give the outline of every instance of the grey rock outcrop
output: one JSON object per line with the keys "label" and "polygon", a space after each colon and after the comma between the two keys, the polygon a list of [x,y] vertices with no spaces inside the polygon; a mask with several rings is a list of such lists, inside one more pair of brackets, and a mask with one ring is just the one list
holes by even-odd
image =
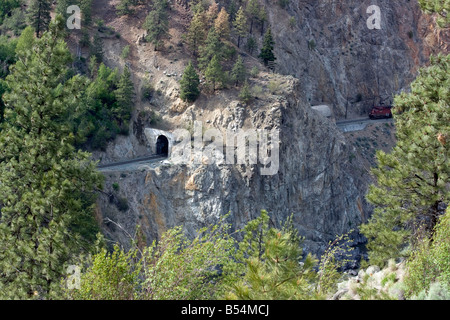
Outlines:
{"label": "grey rock outcrop", "polygon": [[[246,109],[238,102],[216,107],[214,125],[220,130],[242,128],[255,128],[280,131],[279,171],[274,175],[260,175],[259,165],[199,164],[169,164],[163,164],[155,169],[150,168],[139,171],[106,173],[107,192],[128,199],[129,209],[122,213],[106,196],[99,199],[99,215],[117,222],[124,230],[111,223],[103,225],[108,236],[125,244],[129,241],[127,234],[132,234],[138,224],[148,240],[157,239],[166,229],[182,224],[187,234],[194,234],[195,230],[210,223],[215,223],[222,216],[230,212],[230,220],[234,228],[240,228],[251,219],[256,217],[262,209],[266,209],[277,227],[292,213],[295,225],[305,239],[305,252],[320,253],[329,241],[360,223],[364,217],[361,205],[362,195],[352,176],[353,172],[348,166],[348,154],[351,148],[334,124],[325,117],[316,112],[301,98],[298,80],[291,77],[278,77],[278,81],[283,82],[284,91],[282,95],[272,96]],[[115,182],[119,183],[120,191],[116,194],[110,186]]]}
{"label": "grey rock outcrop", "polygon": [[[432,18],[421,13],[417,1],[402,0],[396,1],[369,1],[351,0],[345,1],[323,0],[290,1],[285,9],[273,4],[268,11],[268,17],[274,37],[277,72],[294,75],[299,78],[308,100],[312,104],[327,104],[333,107],[336,118],[343,118],[347,107],[349,116],[366,115],[372,106],[381,102],[387,104],[391,103],[394,95],[407,88],[409,84],[415,77],[418,66],[426,63],[430,54],[433,50],[442,50],[446,42],[444,38],[439,39],[439,31],[434,30]],[[380,29],[369,29],[366,21],[373,15],[367,12],[367,8],[372,5],[376,5],[380,8],[381,18]],[[262,2],[269,6],[268,0]]]}

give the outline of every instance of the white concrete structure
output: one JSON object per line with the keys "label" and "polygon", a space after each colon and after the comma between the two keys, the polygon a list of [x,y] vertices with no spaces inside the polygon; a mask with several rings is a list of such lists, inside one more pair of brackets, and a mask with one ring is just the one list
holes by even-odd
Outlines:
{"label": "white concrete structure", "polygon": [[311,107],[312,109],[317,111],[325,117],[330,118],[334,117],[332,111],[330,107],[326,105],[316,105]]}
{"label": "white concrete structure", "polygon": [[165,131],[157,129],[149,128],[145,128],[144,133],[148,141],[150,148],[152,154],[157,154],[158,152],[157,148],[158,140],[159,136],[164,136],[168,141],[168,156],[170,157],[171,153],[172,145],[173,147],[174,139],[173,134],[167,131]]}

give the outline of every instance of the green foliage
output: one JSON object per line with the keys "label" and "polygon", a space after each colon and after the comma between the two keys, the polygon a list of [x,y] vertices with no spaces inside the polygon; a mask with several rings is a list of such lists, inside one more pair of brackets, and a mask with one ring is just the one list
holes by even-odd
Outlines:
{"label": "green foliage", "polygon": [[120,211],[124,212],[128,210],[129,208],[129,206],[127,198],[119,197],[117,200],[117,207],[119,210]]}
{"label": "green foliage", "polygon": [[218,57],[217,55],[214,55],[209,64],[205,72],[205,77],[208,83],[209,82],[212,86],[214,92],[216,89],[216,84],[219,83],[223,84],[224,82],[224,73]]}
{"label": "green foliage", "polygon": [[225,273],[220,270],[233,270],[229,266],[233,264],[231,257],[234,251],[234,241],[228,233],[230,226],[224,222],[225,217],[216,225],[198,230],[194,239],[188,239],[183,233],[181,227],[175,227],[165,232],[158,241],[143,249],[138,246],[139,241],[134,241],[132,249],[126,253],[116,245],[112,253],[103,250],[92,257],[92,261],[86,270],[81,275],[81,289],[65,290],[65,298],[90,300],[107,299],[176,300],[213,299],[219,297],[225,292],[225,285],[231,282],[234,278],[225,278]]}
{"label": "green foliage", "polygon": [[5,36],[0,36],[0,124],[3,120],[3,111],[5,107],[2,96],[7,91],[7,85],[3,81],[9,73],[9,66],[15,63],[16,59],[16,52],[15,54],[17,43],[17,39],[12,40]]}
{"label": "green foliage", "polygon": [[248,37],[246,44],[246,51],[247,49],[251,56],[252,55],[254,51],[257,47],[257,45],[256,41],[254,37]]}
{"label": "green foliage", "polygon": [[0,295],[2,299],[31,299],[48,298],[59,291],[59,281],[65,269],[78,255],[88,248],[82,248],[89,243],[83,240],[77,224],[93,214],[91,198],[93,189],[101,186],[101,175],[96,172],[95,164],[91,162],[89,153],[74,150],[73,137],[65,121],[72,110],[76,108],[80,94],[87,83],[78,75],[67,80],[68,64],[71,60],[71,55],[61,36],[64,28],[64,21],[60,16],[50,25],[49,32],[42,33],[42,38],[33,40],[33,50],[18,50],[19,59],[11,70],[5,81],[8,89],[4,95],[5,109],[5,119],[0,136],[0,190],[2,204],[0,222]]}
{"label": "green foliage", "polygon": [[129,300],[134,299],[139,283],[139,276],[142,266],[139,262],[137,249],[133,249],[125,253],[119,246],[115,245],[113,251],[110,253],[103,248],[99,253],[93,256],[91,264],[85,272],[81,274],[80,284],[80,288],[65,289],[64,296],[67,299],[80,300]]}
{"label": "green foliage", "polygon": [[92,44],[90,48],[90,55],[95,57],[97,62],[99,63],[103,61],[103,57],[104,53],[103,48],[104,50],[104,44],[102,39],[99,35],[98,33],[95,33]]}
{"label": "green foliage", "polygon": [[265,65],[267,65],[269,61],[273,61],[277,60],[273,52],[274,46],[274,41],[272,35],[270,27],[266,32],[264,36],[263,42],[263,46],[260,53],[258,57],[263,61]]}
{"label": "green foliage", "polygon": [[283,8],[286,8],[289,3],[289,0],[278,0],[278,4]]}
{"label": "green foliage", "polygon": [[0,3],[0,26],[4,21],[5,17],[13,12],[13,10],[19,7],[21,7],[20,6],[22,2],[21,0],[2,0]]}
{"label": "green foliage", "polygon": [[328,247],[320,258],[317,289],[319,294],[323,295],[327,295],[336,291],[338,282],[342,276],[339,272],[349,261],[350,252],[354,249],[350,247],[349,233],[338,236],[332,243],[330,240]]}
{"label": "green foliage", "polygon": [[[222,221],[213,227],[201,229],[193,240],[189,240],[183,233],[179,226],[166,232],[158,243],[154,242],[144,253],[145,266],[143,289],[143,299],[165,299],[192,300],[213,299],[220,296],[225,290],[224,285],[231,280],[224,279],[229,264],[232,263],[231,259],[234,248],[234,241],[228,233],[229,225]],[[225,272],[220,273],[221,267]]]}
{"label": "green foliage", "polygon": [[419,2],[421,9],[428,13],[437,13],[438,15],[437,23],[440,27],[444,28],[449,26],[450,22],[450,1],[446,0],[419,0]]}
{"label": "green foliage", "polygon": [[231,80],[237,85],[244,82],[247,78],[247,74],[246,69],[243,63],[241,56],[239,56],[233,67],[231,71]]}
{"label": "green foliage", "polygon": [[196,100],[200,93],[199,86],[199,77],[194,68],[190,61],[185,69],[181,80],[180,81],[180,97],[183,101],[187,101],[192,102]]}
{"label": "green foliage", "polygon": [[372,170],[378,184],[370,186],[367,199],[376,206],[374,214],[368,223],[361,226],[361,231],[368,239],[369,257],[372,264],[383,265],[387,259],[407,256],[409,252],[402,250],[407,246],[413,250],[418,240],[431,237],[442,205],[450,202],[450,195],[448,181],[450,173],[449,162],[449,143],[444,141],[450,130],[450,112],[448,106],[450,102],[449,90],[450,86],[449,67],[450,55],[431,57],[431,65],[420,70],[419,75],[411,85],[411,93],[403,93],[395,98],[393,111],[397,135],[397,144],[389,155],[379,150],[377,156],[378,167]]}
{"label": "green foliage", "polygon": [[256,78],[259,74],[259,70],[257,66],[254,66],[250,71],[250,73],[251,77]]}
{"label": "green foliage", "polygon": [[38,37],[44,32],[48,30],[51,19],[50,13],[52,4],[50,0],[31,0],[30,4],[28,8],[28,16],[29,24],[34,28],[35,32]]}
{"label": "green foliage", "polygon": [[411,298],[413,300],[450,300],[450,289],[446,286],[438,282],[433,282],[430,286],[429,290],[424,290],[420,292],[416,295]]}
{"label": "green foliage", "polygon": [[130,53],[130,46],[129,45],[125,46],[122,50],[121,54],[121,58],[124,60],[127,59]]}
{"label": "green foliage", "polygon": [[133,10],[131,8],[133,4],[133,0],[120,0],[120,1],[116,8],[116,11],[119,16],[132,14],[133,12]]}
{"label": "green foliage", "polygon": [[251,300],[296,299],[315,299],[320,297],[313,288],[318,275],[313,269],[317,262],[315,258],[309,253],[301,264],[302,252],[300,245],[300,238],[289,219],[281,229],[269,228],[269,217],[266,211],[262,211],[261,216],[249,222],[243,230],[243,239],[239,244],[239,249],[236,255],[237,261],[241,264],[245,274],[230,286],[230,290],[226,295],[227,299]]}
{"label": "green foliage", "polygon": [[206,38],[207,33],[206,18],[204,12],[195,13],[191,21],[187,34],[185,35],[186,41],[189,47],[192,51],[194,56],[197,56],[199,47],[202,46]]}
{"label": "green foliage", "polygon": [[421,292],[426,293],[430,290],[433,283],[438,282],[443,286],[450,287],[450,244],[449,240],[450,236],[450,207],[448,207],[446,213],[439,220],[439,222],[436,226],[433,241],[426,239],[422,240],[418,249],[414,253],[407,262],[407,277],[405,278],[406,292],[406,296],[412,296]]}
{"label": "green foliage", "polygon": [[244,84],[241,89],[239,93],[239,99],[246,104],[248,104],[251,100],[253,97],[247,80],[245,80]]}
{"label": "green foliage", "polygon": [[18,7],[11,10],[10,15],[9,14],[4,16],[4,17],[2,25],[0,22],[0,29],[2,33],[6,33],[9,31],[11,31],[13,35],[18,36],[26,26],[26,16],[24,10],[21,9],[23,8]]}
{"label": "green foliage", "polygon": [[205,71],[215,55],[219,62],[222,62],[224,57],[224,45],[221,40],[214,27],[212,27],[209,31],[206,39],[204,44],[199,48],[199,52],[198,65],[201,71]]}
{"label": "green foliage", "polygon": [[123,72],[120,77],[117,86],[117,88],[114,93],[116,100],[116,102],[111,109],[112,115],[120,129],[119,133],[124,134],[128,134],[128,127],[135,96],[134,85],[131,79],[131,74],[129,68],[125,67]]}
{"label": "green foliage", "polygon": [[152,84],[147,80],[145,80],[141,88],[141,100],[144,101],[149,101],[153,97],[155,90]]}
{"label": "green foliage", "polygon": [[247,19],[243,8],[241,7],[240,7],[233,22],[233,25],[235,29],[235,33],[237,34],[238,38],[238,42],[237,44],[239,49],[241,38],[246,36],[247,34]]}
{"label": "green foliage", "polygon": [[147,16],[145,21],[143,27],[147,32],[146,40],[150,42],[155,45],[155,50],[157,50],[161,44],[162,38],[167,34],[168,30],[169,21],[168,16],[168,11],[170,7],[168,0],[155,0],[153,2],[152,9]]}

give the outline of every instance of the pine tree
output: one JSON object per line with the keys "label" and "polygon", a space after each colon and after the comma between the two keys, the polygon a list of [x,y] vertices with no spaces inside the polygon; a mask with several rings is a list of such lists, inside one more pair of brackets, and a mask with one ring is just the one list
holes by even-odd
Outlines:
{"label": "pine tree", "polygon": [[20,59],[11,69],[11,74],[5,79],[9,90],[4,96],[6,106],[5,119],[0,136],[0,192],[1,196],[0,235],[0,298],[5,299],[38,299],[47,298],[59,290],[61,277],[65,273],[67,265],[75,262],[74,257],[82,251],[81,236],[75,229],[83,216],[92,217],[92,202],[85,203],[94,188],[100,184],[101,180],[94,163],[90,161],[90,154],[80,151],[76,151],[72,144],[73,137],[64,121],[77,106],[79,97],[84,88],[85,79],[78,75],[66,81],[67,66],[71,59],[71,55],[61,36],[64,29],[64,21],[60,15],[56,21],[50,25],[49,32],[43,32],[41,39],[36,39],[32,50],[18,50]]}
{"label": "pine tree", "polygon": [[203,44],[207,35],[206,30],[205,16],[203,12],[195,13],[191,21],[188,31],[186,35],[186,40],[189,47],[192,51],[195,58],[197,56],[199,47]]}
{"label": "pine tree", "polygon": [[128,15],[132,13],[134,11],[130,8],[133,4],[133,0],[120,0],[120,1],[116,9],[117,10],[117,14],[121,16],[124,15]]}
{"label": "pine tree", "polygon": [[180,81],[180,97],[183,101],[187,101],[192,102],[196,100],[200,93],[199,86],[199,77],[195,70],[193,65],[190,61],[185,69],[181,80]]}
{"label": "pine tree", "polygon": [[219,36],[213,26],[209,31],[205,43],[199,49],[199,54],[198,63],[200,70],[205,70],[213,57],[216,56],[221,63],[224,56],[223,44],[220,40]]}
{"label": "pine tree", "polygon": [[264,33],[264,25],[267,20],[267,12],[264,6],[263,5],[260,9],[258,16],[258,19],[260,23],[260,31],[262,37]]}
{"label": "pine tree", "polygon": [[238,48],[240,47],[240,43],[241,37],[245,37],[247,34],[247,20],[244,11],[242,7],[240,7],[236,15],[236,17],[233,23],[234,28],[236,33],[238,37],[238,41],[237,44]]}
{"label": "pine tree", "polygon": [[205,76],[206,80],[212,84],[213,91],[217,90],[216,89],[216,84],[219,83],[223,83],[224,79],[224,73],[218,57],[217,55],[214,55],[209,64],[205,72]]}
{"label": "pine tree", "polygon": [[223,6],[215,20],[214,25],[216,31],[220,38],[225,39],[223,40],[228,40],[230,36],[229,16],[228,14],[224,7]]}
{"label": "pine tree", "polygon": [[250,36],[247,40],[246,44],[246,48],[250,54],[251,55],[252,55],[254,51],[257,47],[256,39]]}
{"label": "pine tree", "polygon": [[143,25],[143,27],[147,32],[146,40],[150,42],[155,45],[155,50],[156,52],[161,44],[162,38],[167,35],[169,27],[169,21],[168,17],[169,3],[167,0],[155,0],[153,3],[153,8],[148,15]]}
{"label": "pine tree", "polygon": [[245,80],[244,84],[241,89],[239,93],[239,99],[246,104],[252,99],[252,97],[249,85],[247,80]]}
{"label": "pine tree", "polygon": [[48,27],[51,20],[50,12],[51,10],[51,0],[31,0],[31,2],[28,11],[28,19],[30,24],[34,29],[37,37],[39,37],[44,31],[48,30]]}
{"label": "pine tree", "polygon": [[239,56],[232,69],[231,74],[231,78],[233,82],[235,82],[236,87],[239,84],[244,82],[247,76],[247,73],[241,56]]}
{"label": "pine tree", "polygon": [[267,65],[269,61],[275,61],[276,59],[273,52],[274,46],[274,41],[272,35],[270,27],[266,32],[264,36],[263,42],[263,46],[260,53],[258,57],[262,59],[265,65]]}
{"label": "pine tree", "polygon": [[320,298],[313,285],[317,278],[317,274],[313,268],[317,265],[317,261],[310,253],[306,256],[302,264],[299,263],[302,258],[301,239],[298,235],[298,231],[292,225],[292,219],[288,220],[282,228],[278,229],[269,227],[269,217],[266,211],[262,211],[261,216],[247,224],[244,229],[244,239],[240,242],[236,258],[244,266],[243,275],[239,280],[232,284],[225,298],[243,300],[290,300],[294,299],[303,300]]}
{"label": "pine tree", "polygon": [[125,67],[117,85],[117,89],[115,91],[115,96],[117,101],[113,110],[113,115],[116,120],[119,124],[121,134],[125,134],[128,133],[128,126],[133,105],[135,96],[134,85],[131,79],[131,74],[129,68]]}
{"label": "pine tree", "polygon": [[218,5],[216,1],[212,0],[212,2],[207,11],[205,15],[207,22],[208,29],[213,25],[219,13],[219,10]]}
{"label": "pine tree", "polygon": [[367,198],[376,207],[373,215],[367,224],[361,226],[361,231],[368,239],[369,257],[372,263],[381,265],[389,258],[398,258],[407,254],[401,250],[408,244],[412,249],[417,239],[425,237],[432,238],[434,228],[444,206],[450,202],[449,181],[450,171],[449,152],[450,112],[449,108],[450,100],[449,90],[450,86],[450,55],[444,56],[431,57],[431,65],[420,70],[419,75],[411,85],[411,93],[403,93],[395,97],[393,113],[396,126],[397,144],[389,155],[379,150],[377,156],[378,166],[371,170],[377,180],[376,184],[370,186]]}
{"label": "pine tree", "polygon": [[95,33],[92,44],[90,48],[90,55],[96,57],[96,61],[100,63],[100,62],[104,61],[103,60],[104,51],[103,50],[104,46],[102,38],[97,34],[99,33]]}
{"label": "pine tree", "polygon": [[247,14],[250,21],[250,28],[249,33],[252,34],[253,30],[253,25],[255,20],[258,20],[260,13],[260,7],[258,2],[256,1],[258,0],[248,0],[245,11],[246,11]]}

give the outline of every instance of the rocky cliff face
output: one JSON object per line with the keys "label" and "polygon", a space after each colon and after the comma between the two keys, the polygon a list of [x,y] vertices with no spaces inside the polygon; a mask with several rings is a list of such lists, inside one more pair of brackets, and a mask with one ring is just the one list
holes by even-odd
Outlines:
{"label": "rocky cliff face", "polygon": [[[277,71],[283,74],[291,74],[299,78],[308,100],[312,105],[325,103],[333,106],[336,118],[344,118],[348,100],[348,116],[365,116],[373,105],[382,102],[388,104],[392,102],[392,97],[403,89],[407,89],[408,85],[415,77],[418,66],[426,63],[431,52],[446,49],[445,33],[434,29],[430,17],[422,14],[417,1],[403,0],[396,1],[350,0],[346,1],[324,0],[290,1],[285,9],[275,6],[270,6],[269,19],[275,39],[275,51],[277,59]],[[380,9],[380,29],[368,29],[367,20],[373,16],[372,12],[367,13],[367,8],[372,5],[377,5]]]}
{"label": "rocky cliff face", "polygon": [[[242,227],[248,220],[257,216],[262,208],[269,212],[275,225],[280,225],[290,214],[294,214],[294,223],[305,238],[305,251],[320,252],[326,243],[360,223],[364,217],[362,202],[363,194],[358,189],[348,165],[350,146],[346,144],[343,136],[330,121],[311,109],[300,93],[299,81],[291,77],[282,77],[275,75],[265,75],[261,81],[279,81],[281,90],[278,95],[268,95],[246,108],[237,101],[225,101],[226,105],[216,104],[211,113],[211,126],[223,131],[230,128],[280,130],[279,171],[273,175],[261,175],[258,165],[200,164],[188,163],[183,165],[171,164],[171,159],[157,168],[144,168],[138,171],[105,172],[107,190],[117,198],[124,197],[128,199],[129,209],[124,212],[119,211],[114,201],[109,201],[105,195],[99,202],[99,209],[102,216],[118,223],[131,235],[137,225],[141,225],[147,239],[155,239],[168,228],[181,224],[191,234],[199,227],[216,222],[220,216],[230,213],[230,220],[235,228]],[[127,234],[113,223],[107,223],[104,228],[111,238],[120,239],[123,244],[127,242]],[[116,193],[111,186],[116,181],[121,189]]]}
{"label": "rocky cliff face", "polygon": [[[216,222],[220,216],[230,213],[230,221],[236,229],[258,215],[262,208],[269,212],[276,226],[292,213],[301,235],[306,237],[305,250],[320,254],[329,240],[356,227],[371,214],[364,197],[370,176],[363,165],[351,157],[355,152],[333,122],[311,109],[310,105],[325,104],[332,106],[335,118],[343,118],[348,100],[348,116],[360,116],[381,99],[387,102],[392,95],[406,86],[412,80],[419,65],[427,61],[431,45],[440,48],[439,34],[429,28],[429,19],[422,16],[415,1],[346,1],[316,0],[290,1],[285,10],[264,0],[276,45],[277,71],[286,76],[264,73],[250,80],[252,87],[260,89],[256,99],[247,107],[240,103],[233,88],[202,96],[192,105],[184,104],[178,97],[180,76],[188,60],[180,36],[186,26],[186,9],[177,3],[171,12],[170,38],[164,52],[155,52],[152,46],[140,41],[142,33],[140,26],[145,18],[145,12],[138,11],[133,18],[117,18],[114,14],[101,16],[107,25],[121,31],[121,40],[105,39],[106,62],[110,65],[120,65],[119,54],[124,45],[131,44],[130,66],[133,72],[138,98],[145,78],[153,84],[155,93],[150,102],[137,99],[129,136],[116,139],[104,153],[95,153],[94,157],[105,162],[136,157],[149,152],[154,148],[145,136],[145,128],[155,128],[171,132],[179,128],[192,130],[193,121],[201,121],[206,128],[215,128],[223,132],[228,129],[257,129],[280,130],[279,168],[275,175],[261,175],[257,165],[199,164],[176,164],[170,159],[166,163],[130,170],[105,172],[105,193],[98,199],[98,216],[108,237],[126,245],[139,224],[148,241],[154,240],[169,228],[180,224],[190,234],[204,225]],[[373,4],[381,8],[381,30],[368,30],[366,8]],[[247,55],[244,62],[250,67],[259,62]],[[107,0],[95,0],[98,8],[108,6]],[[276,92],[269,90],[269,83],[277,84]]]}

